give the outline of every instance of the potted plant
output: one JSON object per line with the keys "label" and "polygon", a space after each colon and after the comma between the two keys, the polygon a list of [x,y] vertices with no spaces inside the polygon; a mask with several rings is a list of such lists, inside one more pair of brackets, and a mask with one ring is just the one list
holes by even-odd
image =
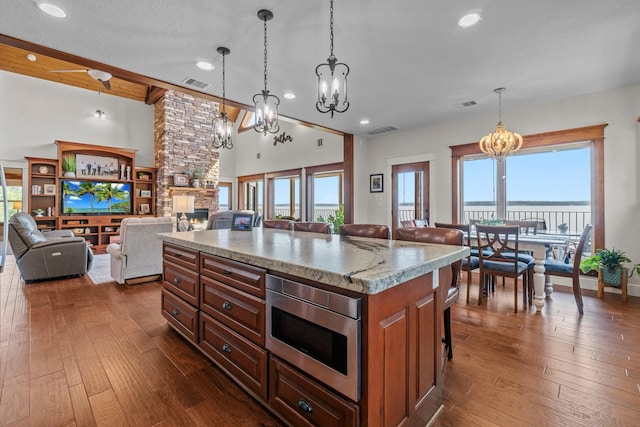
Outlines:
{"label": "potted plant", "polygon": [[62,158],[62,162],[61,167],[62,165],[63,175],[66,177],[75,177],[76,175],[76,157],[73,155],[67,155]]}
{"label": "potted plant", "polygon": [[204,175],[205,175],[203,170],[199,168],[196,168],[189,171],[188,174],[190,178],[192,187],[197,188],[201,187],[200,186],[200,181],[204,179]]}
{"label": "potted plant", "polygon": [[640,275],[640,264],[635,264],[630,270],[624,264],[632,262],[623,251],[614,248],[610,249],[598,249],[593,255],[584,259],[580,263],[580,268],[583,273],[587,273],[591,271],[599,271],[603,282],[610,285],[618,286],[622,284],[622,275],[624,274],[631,277],[636,270]]}

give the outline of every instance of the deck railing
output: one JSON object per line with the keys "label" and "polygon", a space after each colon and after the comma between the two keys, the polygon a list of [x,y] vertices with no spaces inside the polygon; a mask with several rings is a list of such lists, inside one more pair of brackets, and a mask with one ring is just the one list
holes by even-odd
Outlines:
{"label": "deck railing", "polygon": [[[569,234],[581,234],[586,224],[592,223],[592,218],[591,211],[587,210],[535,210],[507,210],[507,220],[539,220],[539,231],[546,231],[552,233],[559,232],[558,226],[561,224],[567,224]],[[484,210],[465,210],[463,214],[463,223],[469,223],[471,219],[490,219],[495,217],[495,213]],[[316,221],[320,215],[326,220],[329,215],[335,214],[335,208],[315,208],[313,218],[309,221]],[[400,208],[398,212],[400,221],[415,219],[415,212],[413,208]],[[285,216],[289,216],[289,209],[275,209],[276,214]],[[293,216],[299,219],[299,213],[297,209]]]}

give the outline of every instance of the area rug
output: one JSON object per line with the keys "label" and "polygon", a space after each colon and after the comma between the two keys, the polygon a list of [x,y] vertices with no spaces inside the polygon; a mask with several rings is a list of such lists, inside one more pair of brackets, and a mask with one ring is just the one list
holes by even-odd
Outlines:
{"label": "area rug", "polygon": [[116,282],[110,275],[110,254],[102,254],[100,255],[94,255],[94,258],[91,270],[87,273],[89,277],[95,285],[110,282]]}

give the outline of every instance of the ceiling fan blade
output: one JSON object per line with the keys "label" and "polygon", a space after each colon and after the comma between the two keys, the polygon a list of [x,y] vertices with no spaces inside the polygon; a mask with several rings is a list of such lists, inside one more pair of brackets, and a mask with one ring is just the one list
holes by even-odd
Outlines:
{"label": "ceiling fan blade", "polygon": [[111,90],[111,85],[109,81],[107,80],[99,80],[107,90]]}
{"label": "ceiling fan blade", "polygon": [[84,69],[70,70],[66,69],[68,70],[49,70],[50,72],[63,73],[84,72],[88,72],[88,70]]}

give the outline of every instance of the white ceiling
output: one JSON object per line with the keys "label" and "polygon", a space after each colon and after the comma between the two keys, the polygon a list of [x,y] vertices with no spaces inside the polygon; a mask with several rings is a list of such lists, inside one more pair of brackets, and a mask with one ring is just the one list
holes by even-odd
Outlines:
{"label": "white ceiling", "polygon": [[[274,19],[268,22],[268,89],[281,98],[280,114],[366,137],[369,130],[389,126],[404,130],[469,115],[497,113],[497,98],[492,89],[502,86],[508,87],[503,96],[503,115],[507,123],[509,109],[613,88],[640,82],[640,0],[455,0],[334,0],[335,56],[349,65],[349,110],[332,118],[316,111],[316,66],[329,56],[329,1],[301,0],[224,1],[220,0],[110,0],[101,2],[85,0],[48,0],[66,10],[68,17],[62,20],[43,15],[33,0],[1,0],[0,5],[0,33],[178,85],[188,76],[212,84],[205,92],[221,96],[221,57],[216,51],[217,46],[228,46],[226,97],[251,106],[253,95],[263,89],[263,25],[256,12],[264,7],[273,11]],[[457,19],[471,10],[482,10],[483,21],[468,30],[457,27]],[[217,68],[211,72],[202,71],[193,66],[198,59],[212,60]],[[294,101],[282,98],[284,91],[292,91],[298,96]],[[473,100],[477,106],[459,109],[456,104]],[[368,126],[358,124],[363,117],[371,120]]]}

